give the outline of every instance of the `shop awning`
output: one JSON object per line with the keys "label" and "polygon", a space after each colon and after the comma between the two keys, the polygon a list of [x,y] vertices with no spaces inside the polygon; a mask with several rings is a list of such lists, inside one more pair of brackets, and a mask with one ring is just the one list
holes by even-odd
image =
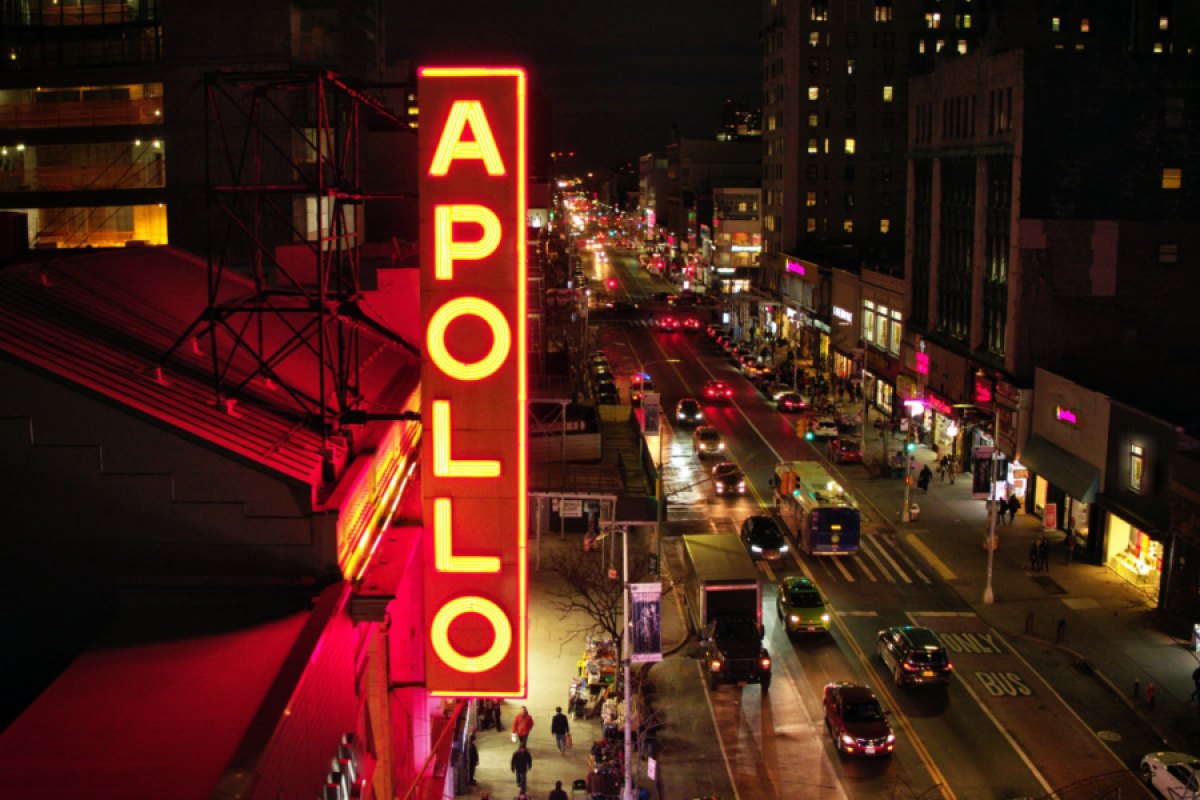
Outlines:
{"label": "shop awning", "polygon": [[1019,456],[1020,462],[1062,489],[1072,498],[1087,503],[1094,502],[1100,487],[1100,470],[1090,464],[1037,435],[1032,435]]}

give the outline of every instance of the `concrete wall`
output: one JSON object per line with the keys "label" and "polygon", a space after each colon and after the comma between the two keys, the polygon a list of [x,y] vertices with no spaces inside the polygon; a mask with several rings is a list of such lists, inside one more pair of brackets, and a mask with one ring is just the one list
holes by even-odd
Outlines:
{"label": "concrete wall", "polygon": [[[1111,408],[1108,396],[1090,390],[1060,376],[1039,368],[1035,374],[1032,432],[1099,469],[1101,474],[1100,485],[1102,489],[1107,485],[1105,477]],[[1077,420],[1074,425],[1056,418],[1056,409],[1060,406],[1070,410]]]}

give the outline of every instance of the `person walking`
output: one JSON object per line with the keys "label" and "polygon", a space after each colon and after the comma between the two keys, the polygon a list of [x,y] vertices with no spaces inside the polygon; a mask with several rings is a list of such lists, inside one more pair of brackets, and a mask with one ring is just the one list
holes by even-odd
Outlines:
{"label": "person walking", "polygon": [[1039,560],[1039,556],[1038,543],[1035,541],[1030,544],[1029,555],[1030,567],[1032,572],[1038,572]]}
{"label": "person walking", "polygon": [[521,792],[525,792],[527,787],[527,774],[532,766],[532,757],[526,747],[524,742],[522,742],[512,756],[510,764],[511,771],[515,774],[516,782]]}
{"label": "person walking", "polygon": [[556,780],[554,789],[550,793],[547,800],[568,800],[568,796],[562,786],[562,780]]}
{"label": "person walking", "polygon": [[561,756],[565,756],[566,741],[570,731],[569,722],[567,716],[563,714],[561,707],[556,707],[556,712],[552,719],[551,727],[551,731],[555,738],[557,746]]}
{"label": "person walking", "polygon": [[938,471],[940,482],[944,483],[947,478],[949,456],[942,456],[938,463],[939,466]]}
{"label": "person walking", "polygon": [[1048,571],[1048,555],[1049,551],[1047,539],[1043,536],[1038,537],[1038,558],[1041,571]]}
{"label": "person walking", "polygon": [[534,721],[526,707],[522,706],[520,711],[513,720],[512,731],[522,748],[527,745],[528,737],[534,725]]}
{"label": "person walking", "polygon": [[1195,687],[1193,692],[1189,698],[1189,702],[1200,699],[1200,666],[1197,667],[1192,674],[1192,679]]}
{"label": "person walking", "polygon": [[920,488],[927,493],[933,474],[927,463],[922,468],[919,474],[918,481],[919,488]]}
{"label": "person walking", "polygon": [[1074,528],[1072,525],[1066,533],[1065,542],[1065,552],[1066,562],[1069,566],[1073,560],[1073,553],[1076,545]]}
{"label": "person walking", "polygon": [[1021,503],[1020,500],[1015,493],[1008,497],[1007,502],[1007,509],[1010,518],[1009,520],[1010,524],[1015,521],[1015,517],[1021,507]]}
{"label": "person walking", "polygon": [[475,735],[471,735],[469,740],[468,751],[469,783],[475,786],[476,782],[475,775],[479,762],[479,755],[476,744],[476,739]]}

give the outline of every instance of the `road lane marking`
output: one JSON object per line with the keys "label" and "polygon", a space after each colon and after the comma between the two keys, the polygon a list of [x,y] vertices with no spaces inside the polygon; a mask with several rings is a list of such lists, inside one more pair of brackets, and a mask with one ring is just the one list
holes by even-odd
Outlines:
{"label": "road lane marking", "polygon": [[[875,563],[877,567],[885,579],[892,580],[887,569],[873,551],[877,545],[867,546],[866,542],[868,537],[863,537],[860,549],[860,554],[864,554],[868,558]],[[860,558],[860,566],[865,567],[867,566],[861,563]]]}
{"label": "road lane marking", "polygon": [[937,557],[920,538],[911,534],[905,535],[905,542],[918,552],[921,556],[939,575],[944,581],[949,582],[956,580],[956,576],[954,572],[950,570],[948,566]]}
{"label": "road lane marking", "polygon": [[831,557],[827,557],[826,560],[832,561],[837,568],[848,582],[855,582],[855,579],[842,563],[842,558],[837,556],[833,556]]}
{"label": "road lane marking", "polygon": [[736,780],[733,773],[728,753],[724,743],[724,739],[720,733],[720,729],[716,722],[717,718],[710,691],[702,669],[700,665],[700,660],[695,660],[696,670],[702,686],[710,712],[710,718],[713,722],[717,733],[716,737],[718,742],[734,796],[734,800],[740,800]]}
{"label": "road lane marking", "polygon": [[930,584],[933,582],[908,555],[901,548],[895,548],[896,555],[907,565],[914,575],[926,584]]}
{"label": "road lane marking", "polygon": [[887,550],[876,538],[875,543],[879,548],[881,555],[886,559],[896,571],[901,579],[908,584],[912,584],[912,579],[904,572],[887,551]]}

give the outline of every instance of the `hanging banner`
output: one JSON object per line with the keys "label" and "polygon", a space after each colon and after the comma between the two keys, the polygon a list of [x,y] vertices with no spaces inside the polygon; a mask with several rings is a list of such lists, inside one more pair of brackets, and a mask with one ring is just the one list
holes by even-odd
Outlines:
{"label": "hanging banner", "polygon": [[631,628],[631,640],[630,663],[660,662],[663,658],[661,632],[661,599],[662,587],[661,583],[637,583],[629,585],[631,615],[629,621]]}
{"label": "hanging banner", "polygon": [[1055,530],[1058,524],[1057,519],[1057,503],[1050,502],[1045,505],[1043,513],[1043,526],[1044,530],[1049,531]]}

